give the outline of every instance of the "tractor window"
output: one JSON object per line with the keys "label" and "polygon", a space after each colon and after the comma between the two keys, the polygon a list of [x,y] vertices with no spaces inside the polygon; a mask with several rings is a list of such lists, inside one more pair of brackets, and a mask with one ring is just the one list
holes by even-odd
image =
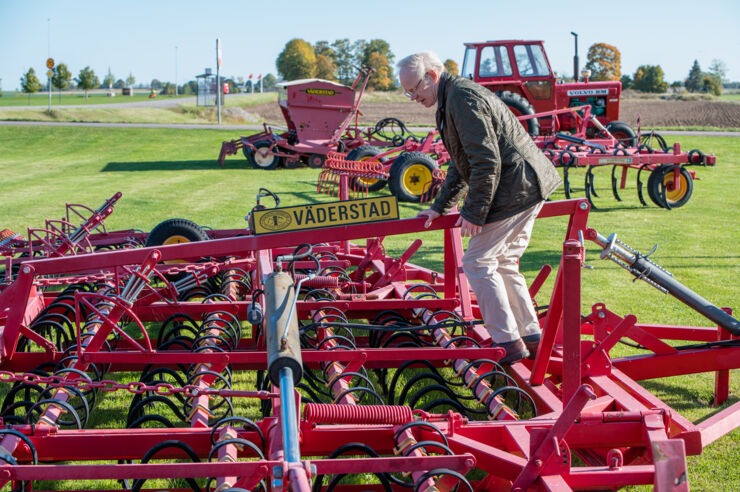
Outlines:
{"label": "tractor window", "polygon": [[502,46],[486,46],[481,50],[479,72],[479,77],[500,77],[512,75],[512,69],[506,47]]}
{"label": "tractor window", "polygon": [[524,77],[545,76],[550,76],[549,69],[542,47],[538,45],[516,45],[514,48],[514,53],[520,76]]}
{"label": "tractor window", "polygon": [[465,51],[461,75],[462,77],[466,77],[472,79],[474,75],[474,71],[476,52],[476,48],[472,47],[468,47]]}

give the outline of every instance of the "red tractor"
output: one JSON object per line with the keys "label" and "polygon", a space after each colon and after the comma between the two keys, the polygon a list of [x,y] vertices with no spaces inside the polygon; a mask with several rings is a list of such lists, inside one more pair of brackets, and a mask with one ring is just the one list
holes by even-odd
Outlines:
{"label": "red tractor", "polygon": [[[545,113],[564,108],[590,105],[592,114],[606,127],[615,138],[632,146],[638,144],[636,132],[626,123],[619,121],[619,105],[622,88],[620,81],[607,81],[589,82],[586,76],[582,82],[577,81],[578,74],[574,74],[576,83],[559,83],[551,69],[542,41],[505,40],[465,44],[466,48],[461,74],[495,92],[517,116]],[[547,135],[560,131],[568,131],[577,129],[578,123],[574,116],[567,114],[544,115],[521,121],[532,136]]]}

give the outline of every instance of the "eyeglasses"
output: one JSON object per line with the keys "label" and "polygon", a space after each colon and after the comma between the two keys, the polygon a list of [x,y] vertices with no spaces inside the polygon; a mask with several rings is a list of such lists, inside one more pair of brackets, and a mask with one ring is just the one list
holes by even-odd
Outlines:
{"label": "eyeglasses", "polygon": [[413,98],[416,94],[416,92],[418,88],[422,81],[426,78],[426,73],[419,81],[414,88],[404,92],[405,96],[409,98]]}

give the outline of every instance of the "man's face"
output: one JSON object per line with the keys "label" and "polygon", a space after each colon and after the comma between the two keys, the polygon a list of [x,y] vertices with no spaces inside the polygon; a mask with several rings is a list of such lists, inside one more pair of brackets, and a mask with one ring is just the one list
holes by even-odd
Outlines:
{"label": "man's face", "polygon": [[432,71],[428,72],[420,79],[417,74],[407,70],[402,70],[399,74],[399,80],[405,92],[410,96],[411,100],[415,101],[428,108],[434,106],[437,102],[437,93],[436,89],[438,80],[438,76]]}

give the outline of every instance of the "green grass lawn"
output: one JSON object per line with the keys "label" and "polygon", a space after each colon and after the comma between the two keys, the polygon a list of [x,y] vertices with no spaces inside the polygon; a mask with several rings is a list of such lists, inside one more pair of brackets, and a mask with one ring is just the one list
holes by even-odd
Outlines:
{"label": "green grass lawn", "polygon": [[[244,217],[254,205],[259,187],[277,192],[285,206],[333,199],[315,192],[318,169],[262,171],[249,168],[241,154],[229,157],[223,170],[216,163],[221,141],[238,137],[238,132],[217,130],[124,129],[24,127],[0,127],[2,190],[0,194],[0,225],[25,234],[26,227],[40,227],[46,218],[62,218],[67,201],[95,207],[119,190],[124,194],[106,225],[109,229],[136,228],[149,230],[163,220],[180,216],[214,228],[245,227]],[[696,148],[717,155],[717,166],[697,169],[693,195],[687,206],[669,211],[653,205],[642,207],[637,200],[633,172],[619,202],[611,198],[609,170],[596,171],[597,210],[591,212],[588,224],[606,236],[615,231],[623,241],[646,254],[656,242],[660,247],[652,258],[685,284],[719,306],[739,308],[737,280],[740,276],[740,229],[737,217],[740,204],[740,138],[682,137],[678,140],[685,150]],[[587,263],[595,268],[583,270],[582,310],[589,313],[591,304],[603,301],[609,309],[621,315],[636,314],[638,322],[706,326],[710,323],[677,301],[642,282],[632,282],[632,276],[613,263],[600,260],[595,244],[587,243]],[[701,456],[689,457],[690,481],[694,490],[740,489],[737,472],[740,467],[740,431],[736,431],[706,448]],[[644,383],[692,421],[699,421],[719,411],[709,406],[713,389],[713,375],[707,374]],[[556,267],[562,248],[566,221],[558,218],[538,220],[530,246],[520,265],[530,282],[545,262]],[[425,243],[411,261],[436,270],[442,271],[442,234],[429,232],[418,235]],[[388,237],[385,242],[388,252],[398,257],[415,237]],[[740,370],[733,371],[730,404],[740,400]],[[575,195],[582,196],[584,172],[572,172],[571,177]],[[400,204],[401,217],[413,217],[422,205]],[[548,304],[552,280],[547,281],[537,298],[539,304]],[[561,189],[551,198],[564,199]]]}

